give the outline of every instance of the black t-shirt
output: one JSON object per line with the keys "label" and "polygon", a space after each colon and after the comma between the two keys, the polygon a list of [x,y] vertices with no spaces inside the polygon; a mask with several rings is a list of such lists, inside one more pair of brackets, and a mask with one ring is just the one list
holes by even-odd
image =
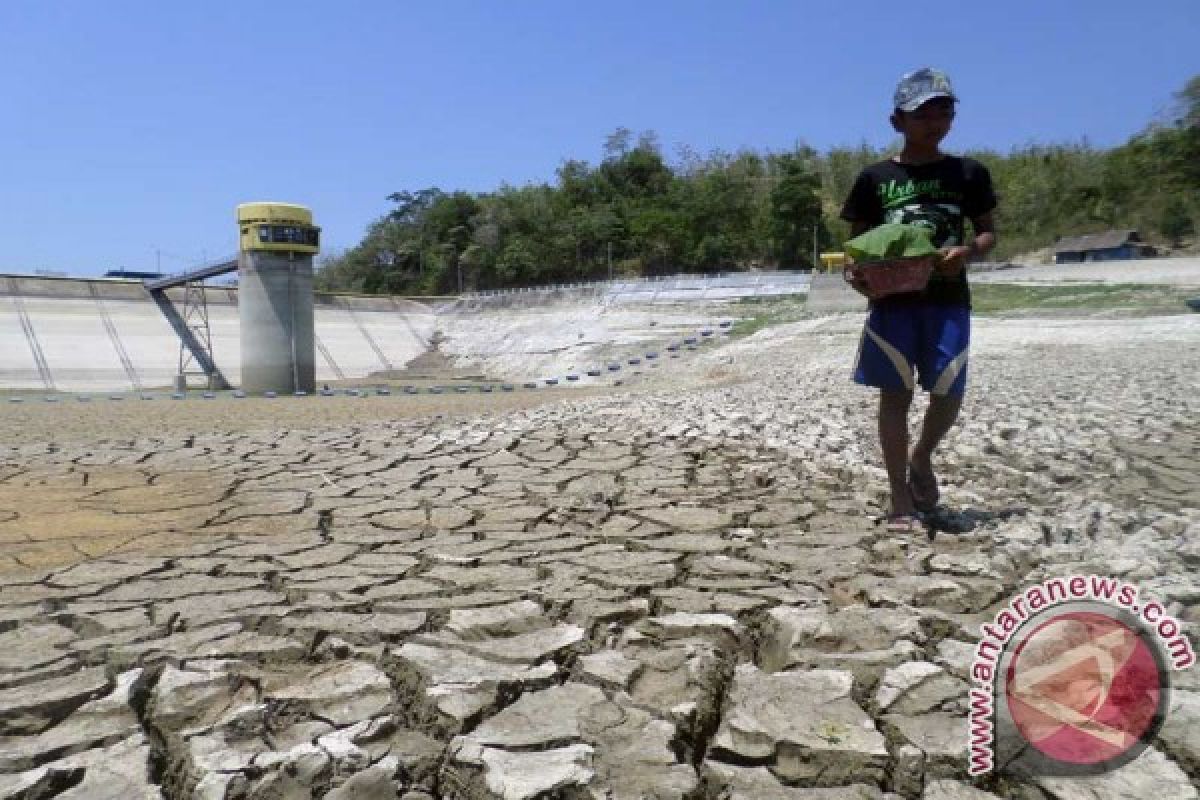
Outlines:
{"label": "black t-shirt", "polygon": [[[842,209],[841,218],[866,223],[869,229],[887,223],[907,223],[929,228],[934,246],[938,248],[966,243],[964,220],[976,218],[994,209],[996,201],[989,172],[981,163],[969,158],[947,156],[937,161],[916,165],[887,160],[866,167],[859,175]],[[957,276],[944,277],[935,273],[924,292],[895,295],[876,301],[875,305],[895,305],[919,300],[944,305],[970,305],[970,294],[965,270]]]}

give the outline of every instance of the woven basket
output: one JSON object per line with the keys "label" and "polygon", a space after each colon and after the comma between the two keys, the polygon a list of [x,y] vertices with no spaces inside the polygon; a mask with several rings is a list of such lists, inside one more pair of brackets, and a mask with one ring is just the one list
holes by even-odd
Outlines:
{"label": "woven basket", "polygon": [[922,256],[921,257],[893,259],[855,264],[844,269],[844,277],[849,282],[857,278],[863,280],[868,298],[877,299],[895,294],[919,291],[925,289],[934,269],[934,256]]}

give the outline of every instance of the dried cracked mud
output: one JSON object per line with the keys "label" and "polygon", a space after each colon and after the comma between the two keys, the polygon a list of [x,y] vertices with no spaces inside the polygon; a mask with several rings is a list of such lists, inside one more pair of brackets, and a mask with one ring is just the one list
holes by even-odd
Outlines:
{"label": "dried cracked mud", "polygon": [[0,452],[0,798],[140,799],[399,798],[406,800],[913,798],[1195,798],[1200,772],[1200,677],[1177,674],[1170,718],[1151,748],[1120,771],[1085,779],[966,780],[966,687],[977,627],[1019,589],[1050,576],[1082,572],[1125,577],[1162,602],[1192,635],[1200,613],[1200,392],[1200,330],[1192,320],[1126,321],[1121,337],[1092,320],[980,322],[968,404],[938,463],[947,508],[931,536],[894,536],[877,524],[884,500],[870,394],[846,380],[857,341],[855,320],[836,316],[765,331],[664,368],[634,392],[559,396],[533,408],[460,409],[454,418],[398,411],[404,399],[360,401],[354,418],[305,417],[319,400],[285,400],[254,429],[189,431],[185,409],[152,439],[94,428],[71,406],[23,419],[22,439]]}

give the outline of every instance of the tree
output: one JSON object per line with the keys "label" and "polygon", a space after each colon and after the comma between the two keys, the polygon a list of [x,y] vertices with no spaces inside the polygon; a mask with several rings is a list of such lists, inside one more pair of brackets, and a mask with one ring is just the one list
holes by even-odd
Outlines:
{"label": "tree", "polygon": [[611,196],[627,198],[665,193],[669,186],[673,175],[658,151],[640,146],[626,152],[619,157],[606,159],[600,166],[600,175]]}
{"label": "tree", "polygon": [[529,242],[522,237],[514,236],[504,248],[497,263],[497,274],[504,285],[515,285],[532,276],[536,270],[536,260],[534,256],[534,249]]}
{"label": "tree", "polygon": [[783,153],[774,158],[779,177],[770,195],[770,211],[771,229],[781,265],[788,266],[808,265],[813,266],[810,247],[815,236],[820,236],[822,229],[821,202],[818,193],[819,183],[816,175],[810,168],[803,153]]}
{"label": "tree", "polygon": [[689,235],[686,218],[678,211],[655,204],[645,203],[632,206],[627,214],[631,248],[637,256],[645,274],[660,274],[679,268]]}
{"label": "tree", "polygon": [[606,137],[604,145],[605,160],[618,160],[627,154],[630,148],[630,143],[632,139],[632,131],[624,127],[619,127]]}
{"label": "tree", "polygon": [[1173,247],[1179,247],[1183,238],[1195,232],[1194,223],[1184,202],[1179,197],[1172,197],[1166,204],[1161,213],[1158,229],[1170,242]]}
{"label": "tree", "polygon": [[476,243],[470,243],[458,256],[466,284],[473,289],[496,288],[498,284],[494,269],[496,257],[486,248]]}
{"label": "tree", "polygon": [[1190,79],[1180,91],[1176,93],[1176,107],[1174,111],[1174,121],[1177,126],[1187,128],[1200,128],[1200,73]]}
{"label": "tree", "polygon": [[406,190],[389,195],[387,199],[398,206],[387,216],[394,221],[406,224],[418,223],[424,214],[443,193],[439,188],[427,188],[412,192]]}

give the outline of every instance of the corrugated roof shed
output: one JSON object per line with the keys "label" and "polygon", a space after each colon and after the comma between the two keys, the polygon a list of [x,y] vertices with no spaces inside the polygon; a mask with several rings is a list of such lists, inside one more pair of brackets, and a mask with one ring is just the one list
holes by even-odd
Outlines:
{"label": "corrugated roof shed", "polygon": [[1113,230],[1104,232],[1073,237],[1064,237],[1055,244],[1055,252],[1078,252],[1118,248],[1130,242],[1140,243],[1141,239],[1136,230]]}

